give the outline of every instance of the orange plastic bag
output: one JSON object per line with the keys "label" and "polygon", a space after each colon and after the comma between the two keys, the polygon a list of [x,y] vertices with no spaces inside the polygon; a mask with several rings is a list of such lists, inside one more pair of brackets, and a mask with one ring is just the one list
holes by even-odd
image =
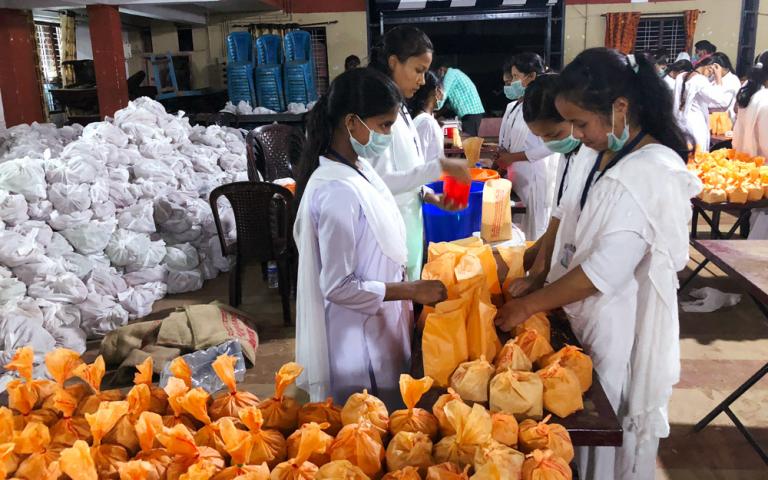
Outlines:
{"label": "orange plastic bag", "polygon": [[139,415],[135,425],[135,428],[141,451],[147,452],[156,448],[160,445],[157,439],[157,434],[163,431],[163,426],[162,417],[153,412],[144,412]]}
{"label": "orange plastic bag", "polygon": [[331,447],[331,457],[332,461],[341,460],[347,460],[358,467],[367,475],[374,478],[378,477],[382,469],[382,461],[386,455],[379,432],[375,429],[370,421],[362,418],[359,423],[346,425],[339,433]]}
{"label": "orange plastic bag", "polygon": [[[298,455],[302,439],[304,435],[310,434],[319,436],[325,446],[322,451],[318,450],[309,457],[308,461],[316,466],[320,467],[330,462],[330,448],[335,438],[323,431],[329,426],[325,423],[319,424],[312,422],[304,425],[298,430],[289,436],[286,441],[287,445],[288,458],[294,458]],[[320,430],[320,433],[315,433],[316,428]]]}
{"label": "orange plastic bag", "polygon": [[5,370],[17,372],[21,378],[28,382],[32,381],[34,354],[33,348],[26,346],[17,349],[12,357],[11,361],[4,366]]}
{"label": "orange plastic bag", "polygon": [[189,388],[182,378],[175,377],[170,377],[167,384],[164,388],[168,398],[168,403],[172,414],[163,417],[163,422],[165,426],[171,428],[177,425],[183,425],[188,429],[192,431],[196,430],[197,426],[192,418],[186,414],[182,405],[182,401]]}
{"label": "orange plastic bag", "polygon": [[567,462],[557,456],[550,450],[540,451],[542,450],[536,450],[528,455],[523,465],[522,474],[522,480],[572,480],[572,472],[570,467]]}
{"label": "orange plastic bag", "polygon": [[533,420],[525,420],[520,425],[519,443],[522,451],[529,453],[535,450],[551,450],[556,455],[569,463],[574,459],[574,448],[569,433],[562,425],[554,423],[550,424],[551,415],[549,415],[539,423]]}
{"label": "orange plastic bag", "polygon": [[310,422],[321,423],[328,423],[329,427],[325,430],[329,435],[334,436],[339,432],[343,425],[341,418],[341,407],[334,404],[332,397],[328,397],[325,402],[309,403],[304,405],[299,411],[298,417],[300,426]]}
{"label": "orange plastic bag", "polygon": [[87,414],[96,412],[101,402],[105,401],[109,402],[122,400],[124,395],[118,390],[101,391],[101,385],[105,372],[105,362],[100,354],[92,364],[79,364],[73,371],[73,375],[80,378],[91,387],[93,394],[84,398],[79,405],[76,414],[80,416]]}
{"label": "orange plastic bag", "polygon": [[466,315],[463,307],[449,312],[444,313],[437,311],[427,316],[422,338],[423,364],[425,375],[433,378],[436,385],[442,387],[448,386],[450,377],[459,364],[467,360],[469,356],[467,342]]}
{"label": "orange plastic bag", "polygon": [[581,348],[569,345],[567,345],[558,351],[541,358],[539,362],[543,369],[558,361],[563,366],[573,371],[578,378],[582,393],[586,392],[592,385],[593,362],[589,356],[583,352]]}
{"label": "orange plastic bag", "polygon": [[541,419],[543,414],[543,383],[539,376],[531,372],[518,372],[507,370],[495,376],[490,383],[490,407],[492,411],[512,414],[519,420],[530,418]]}
{"label": "orange plastic bag", "polygon": [[119,465],[129,460],[129,455],[127,451],[124,447],[117,445],[103,444],[91,448],[91,454],[96,468],[97,474],[100,479],[108,479],[110,480],[119,478]]}
{"label": "orange plastic bag", "polygon": [[326,445],[325,435],[318,424],[308,424],[305,428],[301,437],[298,451],[296,456],[283,463],[278,464],[271,473],[271,480],[313,480],[319,468],[308,460],[315,453],[325,453]]}
{"label": "orange plastic bag", "polygon": [[229,456],[220,432],[218,423],[212,422],[209,416],[207,407],[210,396],[204,389],[198,387],[188,391],[179,398],[179,404],[187,414],[203,424],[203,427],[194,432],[194,439],[198,446],[203,446],[215,449],[225,458]]}
{"label": "orange plastic bag", "polygon": [[384,476],[381,480],[421,480],[421,476],[418,470],[414,467],[407,467],[395,471],[391,471]]}
{"label": "orange plastic bag", "polygon": [[227,355],[221,355],[213,362],[212,366],[217,375],[227,387],[228,392],[221,392],[214,395],[212,404],[209,409],[209,413],[212,419],[216,420],[223,417],[233,417],[237,418],[241,409],[251,406],[258,406],[260,401],[256,396],[249,392],[241,392],[237,390],[234,371],[237,358]]}
{"label": "orange plastic bag", "polygon": [[85,417],[90,426],[93,437],[93,446],[99,446],[102,440],[113,428],[117,422],[123,415],[127,414],[129,406],[127,401],[117,401],[113,402],[105,402],[101,404],[95,413],[91,414],[86,414]]}
{"label": "orange plastic bag", "polygon": [[48,428],[42,424],[33,422],[27,424],[21,432],[15,432],[13,439],[16,445],[15,452],[20,455],[27,455],[18,465],[15,474],[16,478],[28,480],[37,480],[39,474],[46,466],[59,459],[59,452],[50,448],[50,443],[51,439]]}
{"label": "orange plastic bag", "polygon": [[91,455],[88,445],[83,440],[78,440],[72,447],[62,450],[60,457],[59,464],[62,471],[73,480],[99,480],[94,461]]}
{"label": "orange plastic bag", "polygon": [[439,280],[448,288],[456,283],[454,269],[458,260],[456,253],[446,253],[428,262],[423,268],[421,278],[423,280]]}
{"label": "orange plastic bag", "polygon": [[183,381],[188,388],[192,388],[191,369],[183,357],[178,357],[171,361],[169,366],[169,370],[173,376]]}
{"label": "orange plastic bag", "polygon": [[158,433],[158,439],[163,446],[175,457],[172,462],[167,468],[166,475],[168,480],[177,480],[195,465],[204,464],[212,466],[213,473],[217,473],[225,468],[225,462],[221,455],[214,449],[206,447],[199,447],[195,444],[193,436],[187,428],[179,424],[172,428],[164,427],[163,431]]}
{"label": "orange plastic bag", "polygon": [[390,432],[395,435],[401,431],[412,432],[421,432],[426,434],[432,439],[437,438],[438,428],[438,420],[429,412],[416,406],[424,394],[428,392],[432,387],[433,381],[430,377],[425,377],[419,380],[417,380],[407,374],[401,374],[399,384],[401,395],[407,408],[393,412],[390,418]]}
{"label": "orange plastic bag", "polygon": [[536,363],[540,358],[553,352],[554,351],[550,344],[548,339],[544,338],[538,331],[530,329],[526,329],[515,338],[514,341],[523,351],[533,363]]}
{"label": "orange plastic bag", "polygon": [[59,385],[63,387],[66,381],[74,375],[74,371],[82,362],[78,353],[68,349],[58,348],[46,354],[45,359],[46,367],[51,376]]}
{"label": "orange plastic bag", "polygon": [[509,287],[512,281],[516,279],[525,277],[524,258],[526,247],[523,246],[519,247],[497,247],[496,249],[507,267],[507,272],[502,288],[506,298]]}
{"label": "orange plastic bag", "polygon": [[425,480],[469,480],[468,470],[471,467],[467,466],[463,469],[454,463],[448,462],[447,462],[429,467]]}
{"label": "orange plastic bag", "polygon": [[479,259],[486,282],[486,289],[493,295],[501,294],[501,287],[499,281],[498,266],[494,257],[493,250],[490,245],[479,244],[479,246],[475,246],[467,248],[467,254],[475,256]]}
{"label": "orange plastic bag", "polygon": [[523,371],[531,371],[533,367],[532,363],[528,357],[514,340],[510,340],[504,345],[494,361],[497,375],[498,374],[506,370]]}
{"label": "orange plastic bag", "polygon": [[492,423],[490,415],[486,409],[477,404],[470,408],[462,402],[453,401],[448,403],[445,407],[447,417],[456,430],[456,435],[444,438],[435,445],[433,453],[435,462],[453,462],[463,467],[473,463],[477,448],[488,443],[492,440]]}
{"label": "orange plastic bag", "polygon": [[54,399],[53,403],[54,409],[60,412],[62,417],[51,427],[50,431],[53,444],[68,447],[74,445],[75,441],[82,440],[88,443],[92,443],[92,438],[90,426],[84,417],[74,417],[73,414],[77,407],[77,401],[64,389],[60,389],[54,395]]}
{"label": "orange plastic bag", "polygon": [[284,395],[286,388],[295,382],[296,378],[303,372],[303,367],[294,362],[290,362],[282,366],[275,376],[275,395],[270,399],[263,401],[259,406],[264,418],[264,427],[279,430],[286,435],[291,433],[298,428],[298,413],[300,406],[295,399]]}
{"label": "orange plastic bag", "polygon": [[260,465],[252,465],[232,466],[213,476],[212,480],[270,480],[270,472],[268,467],[265,463]]}
{"label": "orange plastic bag", "polygon": [[507,446],[497,443],[492,442],[477,449],[474,464],[477,473],[472,478],[478,480],[491,480],[495,477],[482,473],[484,466],[493,465],[499,469],[499,480],[515,479],[519,479],[520,477],[525,457],[522,453]]}
{"label": "orange plastic bag", "polygon": [[134,385],[144,384],[148,386],[150,390],[150,403],[147,410],[162,415],[168,410],[168,400],[167,395],[163,389],[153,384],[153,360],[150,355],[140,364],[136,366],[137,372],[134,376]]}
{"label": "orange plastic bag", "polygon": [[39,400],[39,393],[34,383],[16,379],[11,381],[7,384],[8,400],[9,407],[13,410],[18,413],[14,418],[14,428],[21,431],[27,423],[41,423],[47,426],[51,426],[58,420],[58,416],[55,411],[45,408],[35,410],[33,409]]}
{"label": "orange plastic bag", "polygon": [[545,408],[559,417],[564,418],[576,412],[584,409],[581,387],[579,380],[575,373],[571,370],[560,365],[559,361],[556,361],[549,366],[537,372],[543,383],[543,403]]}
{"label": "orange plastic bag", "polygon": [[315,476],[315,480],[370,480],[370,478],[358,467],[346,460],[337,460],[326,464],[319,469]]}
{"label": "orange plastic bag", "polygon": [[239,413],[240,418],[249,430],[253,438],[253,445],[249,464],[256,464],[267,463],[271,468],[284,461],[287,457],[287,448],[286,441],[282,434],[276,430],[263,429],[263,417],[260,409],[253,407],[248,407],[241,410]]}
{"label": "orange plastic bag", "polygon": [[361,420],[368,420],[383,440],[387,434],[389,427],[389,414],[386,406],[381,400],[364,390],[362,393],[357,393],[350,396],[347,401],[342,410],[342,422],[345,426],[360,423]]}
{"label": "orange plastic bag", "polygon": [[492,436],[493,440],[501,444],[512,448],[516,448],[518,443],[519,425],[514,415],[499,412],[492,414]]}
{"label": "orange plastic bag", "polygon": [[488,359],[494,359],[501,347],[494,322],[496,315],[496,308],[491,304],[487,289],[482,283],[478,284],[476,277],[461,282],[456,286],[457,290],[464,290],[460,295],[466,302],[467,313],[466,322],[468,356],[471,361],[484,356]]}
{"label": "orange plastic bag", "polygon": [[494,373],[494,368],[490,363],[486,361],[485,356],[481,356],[480,359],[462,363],[455,371],[451,377],[451,388],[457,393],[466,401],[483,403],[488,401],[488,387],[491,379]]}
{"label": "orange plastic bag", "polygon": [[145,384],[134,385],[125,398],[128,405],[128,412],[119,418],[116,424],[106,435],[103,439],[103,443],[118,445],[125,447],[131,455],[135,455],[140,449],[139,439],[136,433],[135,425],[141,413],[145,412],[149,408],[151,395],[149,387]]}
{"label": "orange plastic bag", "polygon": [[551,339],[551,325],[546,313],[540,312],[528,318],[525,322],[515,327],[515,335],[521,335],[528,329],[537,331],[543,338],[549,342]]}
{"label": "orange plastic bag", "polygon": [[462,397],[451,388],[448,388],[447,393],[439,396],[433,406],[433,415],[437,418],[440,430],[441,436],[445,437],[448,436],[455,435],[456,432],[453,426],[447,419],[444,408],[446,404],[454,400],[462,401]]}
{"label": "orange plastic bag", "polygon": [[389,471],[398,470],[408,467],[415,467],[424,476],[428,467],[433,464],[432,455],[433,443],[429,436],[421,432],[410,432],[402,431],[394,436],[387,447],[386,454],[387,467]]}
{"label": "orange plastic bag", "polygon": [[[15,446],[13,442],[0,444],[0,479],[5,479],[10,477],[16,470],[18,466],[18,458],[13,451]],[[6,439],[10,437],[2,437]]]}
{"label": "orange plastic bag", "polygon": [[118,471],[120,480],[160,480],[160,479],[153,465],[149,462],[141,460],[133,460],[120,464],[118,467]]}
{"label": "orange plastic bag", "polygon": [[220,431],[223,443],[228,454],[231,458],[231,466],[216,474],[213,478],[220,480],[230,480],[247,473],[252,470],[258,472],[269,471],[265,463],[262,467],[254,465],[254,466],[247,465],[250,458],[253,439],[250,433],[237,429],[231,417],[223,417],[219,423]]}
{"label": "orange plastic bag", "polygon": [[148,462],[152,466],[156,473],[158,478],[162,480],[166,478],[168,466],[173,462],[173,457],[165,448],[157,448],[152,450],[140,451],[133,460]]}

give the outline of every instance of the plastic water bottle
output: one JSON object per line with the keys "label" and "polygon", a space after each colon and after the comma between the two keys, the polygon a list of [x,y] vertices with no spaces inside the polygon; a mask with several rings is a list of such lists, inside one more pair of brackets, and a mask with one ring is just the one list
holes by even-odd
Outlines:
{"label": "plastic water bottle", "polygon": [[279,287],[278,271],[277,265],[275,261],[269,261],[267,269],[267,276],[268,286],[271,290]]}

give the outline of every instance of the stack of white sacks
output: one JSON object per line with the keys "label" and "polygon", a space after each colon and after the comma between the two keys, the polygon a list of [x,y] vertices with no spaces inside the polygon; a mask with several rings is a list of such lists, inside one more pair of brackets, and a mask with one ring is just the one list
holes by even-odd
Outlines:
{"label": "stack of white sacks", "polygon": [[[143,97],[116,113],[114,119],[79,127],[56,128],[51,125],[22,125],[0,132],[0,337],[0,365],[4,364],[17,347],[31,343],[40,355],[60,345],[83,353],[86,339],[101,336],[133,319],[150,314],[154,302],[168,293],[191,292],[229,267],[222,254],[207,196],[218,185],[247,179],[245,144],[239,131],[216,126],[192,128],[185,117],[167,114],[161,104]],[[222,201],[219,208],[228,240],[236,235],[231,207]]]}

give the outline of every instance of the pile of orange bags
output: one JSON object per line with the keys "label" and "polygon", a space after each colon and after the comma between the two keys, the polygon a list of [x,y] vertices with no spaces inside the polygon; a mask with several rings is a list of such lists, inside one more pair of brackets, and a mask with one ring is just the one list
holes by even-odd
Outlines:
{"label": "pile of orange bags", "polygon": [[708,203],[719,203],[726,202],[741,204],[753,201],[758,201],[768,196],[768,166],[764,165],[766,159],[762,157],[754,157],[728,149],[722,149],[712,152],[697,152],[688,163],[688,169],[700,178],[704,186],[699,196],[704,201]]}

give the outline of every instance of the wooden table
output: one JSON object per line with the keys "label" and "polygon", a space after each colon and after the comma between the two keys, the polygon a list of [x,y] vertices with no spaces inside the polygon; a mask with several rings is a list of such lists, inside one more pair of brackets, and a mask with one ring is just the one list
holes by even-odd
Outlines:
{"label": "wooden table", "polygon": [[[730,277],[743,285],[758,307],[767,321],[768,319],[768,240],[740,240],[736,241],[720,240],[694,240],[693,245],[705,258],[700,267],[710,262],[714,263]],[[740,386],[730,395],[694,426],[694,431],[698,432],[704,428],[716,417],[721,413],[725,413],[732,421],[748,442],[762,458],[764,462],[768,465],[768,455],[761,447],[749,431],[729,407],[735,401],[768,373],[768,362],[762,368]]]}
{"label": "wooden table", "polygon": [[[713,239],[731,239],[734,235],[737,229],[741,226],[743,236],[747,236],[749,227],[749,217],[753,209],[762,208],[768,208],[768,198],[763,199],[755,202],[748,202],[744,204],[738,204],[727,202],[713,204],[705,202],[698,198],[692,199],[693,213],[691,232],[691,239],[696,239],[698,236],[698,218],[700,214],[711,228],[711,234]],[[721,215],[724,211],[735,215],[737,220],[732,228],[725,235],[720,229]],[[711,216],[707,213],[711,211]]]}

